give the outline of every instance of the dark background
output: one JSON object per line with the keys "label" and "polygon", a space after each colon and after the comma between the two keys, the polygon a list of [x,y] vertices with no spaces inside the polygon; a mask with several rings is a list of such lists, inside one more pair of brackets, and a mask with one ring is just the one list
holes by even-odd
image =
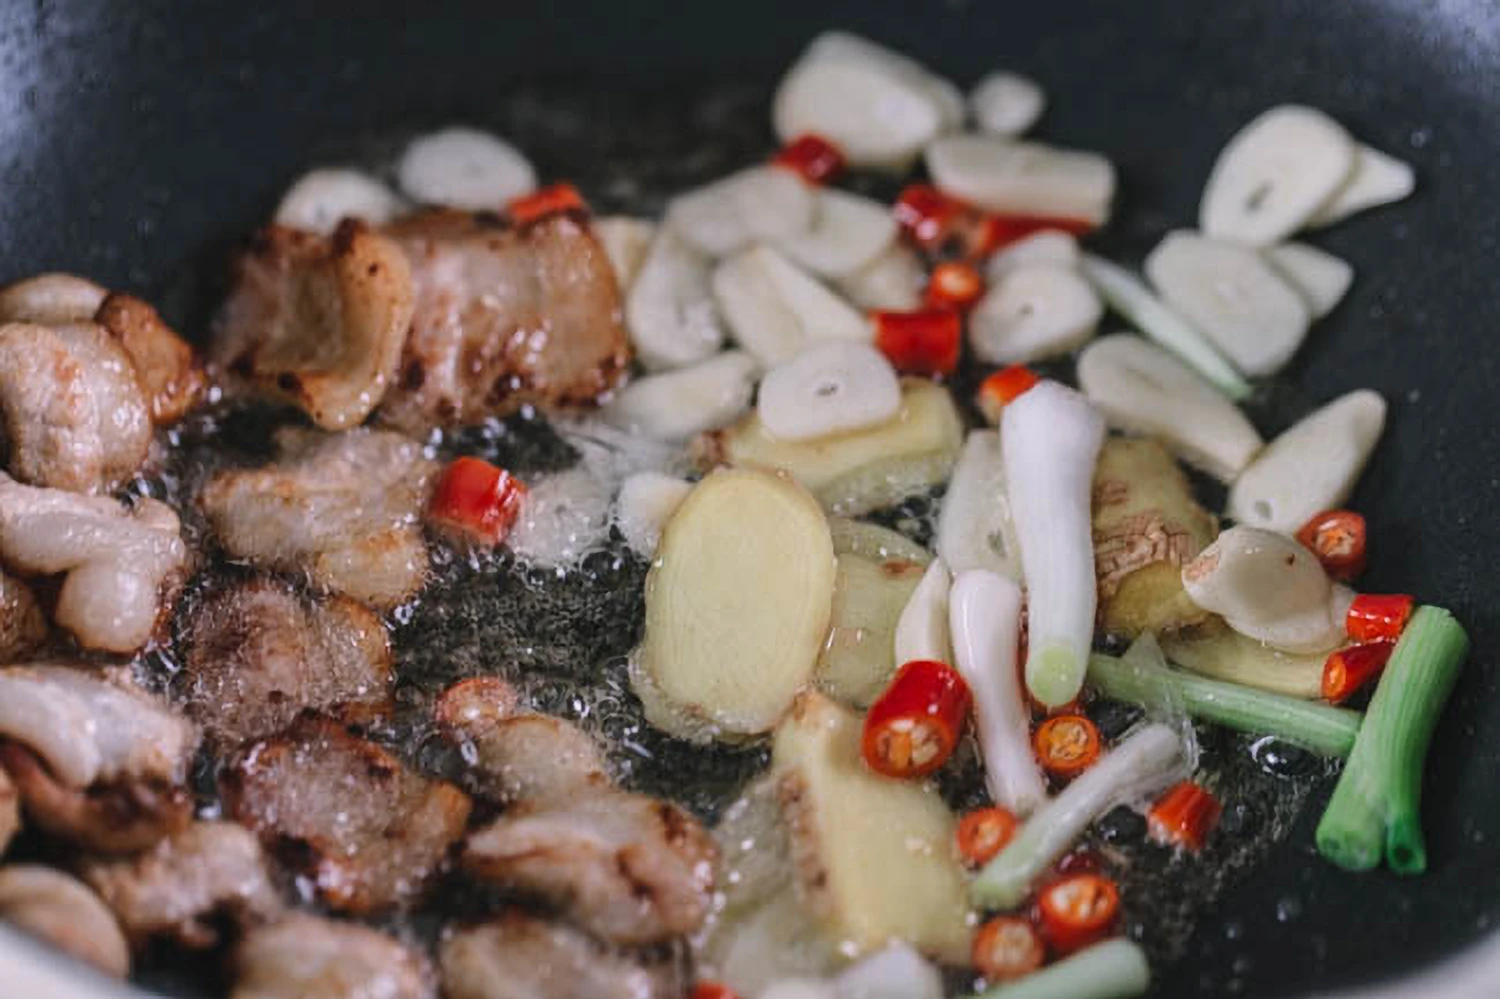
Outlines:
{"label": "dark background", "polygon": [[[1295,99],[1327,109],[1361,138],[1416,164],[1420,194],[1405,206],[1369,213],[1313,239],[1357,265],[1355,289],[1255,414],[1267,435],[1314,403],[1358,386],[1376,387],[1392,402],[1391,426],[1355,500],[1370,519],[1375,558],[1365,588],[1409,591],[1450,606],[1471,626],[1476,650],[1435,743],[1425,811],[1433,869],[1421,880],[1337,874],[1313,854],[1314,807],[1259,872],[1225,894],[1219,918],[1205,922],[1157,994],[1271,997],[1377,978],[1453,951],[1500,919],[1500,703],[1492,667],[1500,623],[1491,599],[1500,551],[1500,365],[1500,267],[1500,3],[1396,0],[969,3],[785,2],[639,7],[626,3],[474,4],[150,3],[5,3],[0,6],[0,281],[55,267],[162,298],[171,317],[196,331],[230,243],[266,217],[289,178],[320,157],[381,148],[381,137],[456,120],[499,126],[529,150],[527,130],[578,140],[596,126],[618,148],[646,158],[683,154],[685,174],[728,167],[701,146],[719,131],[770,143],[764,100],[778,73],[816,30],[846,26],[907,51],[966,86],[991,67],[1015,68],[1042,81],[1050,97],[1042,137],[1107,153],[1120,169],[1122,194],[1107,248],[1132,258],[1174,226],[1191,225],[1212,157],[1236,128],[1268,104]],[[576,165],[550,161],[540,138],[537,161],[545,176],[580,175]],[[632,200],[628,190],[589,190],[604,202]],[[702,95],[725,84],[732,97],[714,105]],[[548,114],[572,100],[589,114]]]}

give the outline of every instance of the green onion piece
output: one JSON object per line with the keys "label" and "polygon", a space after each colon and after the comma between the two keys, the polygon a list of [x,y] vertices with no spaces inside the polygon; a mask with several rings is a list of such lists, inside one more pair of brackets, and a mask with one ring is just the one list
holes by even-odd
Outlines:
{"label": "green onion piece", "polygon": [[1420,874],[1427,866],[1419,813],[1422,773],[1431,737],[1471,646],[1466,632],[1447,610],[1425,605],[1416,611],[1401,637],[1380,680],[1352,754],[1317,830],[1316,843],[1325,859],[1348,870],[1369,870],[1378,864],[1383,850],[1388,865],[1398,874]]}
{"label": "green onion piece", "polygon": [[1200,677],[1135,658],[1129,661],[1096,653],[1089,658],[1088,684],[1105,697],[1142,706],[1149,711],[1168,712],[1179,704],[1191,717],[1247,733],[1274,736],[1324,756],[1343,757],[1350,754],[1362,721],[1358,712],[1244,687],[1237,684]]}
{"label": "green onion piece", "polygon": [[1254,389],[1240,373],[1204,335],[1164,303],[1136,276],[1111,262],[1090,254],[1083,254],[1080,264],[1082,272],[1111,307],[1140,329],[1144,335],[1169,351],[1234,401],[1244,400]]}
{"label": "green onion piece", "polygon": [[1144,953],[1138,945],[1126,939],[1115,939],[1093,946],[1053,965],[1012,983],[997,985],[973,999],[1131,999],[1145,994],[1150,984],[1150,969]]}

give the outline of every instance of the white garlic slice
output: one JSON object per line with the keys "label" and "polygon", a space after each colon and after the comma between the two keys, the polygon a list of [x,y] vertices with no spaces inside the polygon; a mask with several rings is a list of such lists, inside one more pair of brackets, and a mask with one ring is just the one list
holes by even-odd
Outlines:
{"label": "white garlic slice", "polygon": [[1244,414],[1221,393],[1169,353],[1139,337],[1127,334],[1114,334],[1100,338],[1083,351],[1077,366],[1078,385],[1114,428],[1157,438],[1180,458],[1227,483],[1233,481],[1263,446],[1262,438]]}
{"label": "white garlic slice", "polygon": [[1219,155],[1208,180],[1200,207],[1199,228],[1208,236],[1262,246],[1278,242],[1306,224],[1348,180],[1355,166],[1355,143],[1341,125],[1319,110],[1299,105],[1281,105],[1262,113],[1232,138]]}
{"label": "white garlic slice", "polygon": [[859,270],[835,282],[836,289],[857,307],[874,310],[911,311],[921,307],[926,274],[918,255],[909,247],[897,242]]}
{"label": "white garlic slice", "polygon": [[749,409],[759,367],[751,356],[741,351],[729,351],[696,365],[642,378],[628,384],[605,409],[604,414],[609,421],[630,432],[665,441],[684,440],[700,432],[728,425]]}
{"label": "white garlic slice", "polygon": [[996,285],[1009,273],[1023,266],[1038,265],[1051,265],[1076,270],[1081,260],[1081,252],[1076,238],[1069,233],[1059,230],[1041,230],[1004,247],[991,256],[986,266],[986,280],[991,285]]}
{"label": "white garlic slice", "polygon": [[863,196],[829,188],[818,192],[816,199],[815,220],[808,230],[780,241],[777,245],[788,257],[814,274],[829,279],[846,278],[867,266],[895,243],[898,227],[891,209],[882,203]]}
{"label": "white garlic slice", "polygon": [[1287,242],[1268,248],[1263,252],[1270,265],[1297,290],[1307,304],[1314,319],[1322,318],[1332,311],[1343,298],[1352,283],[1355,271],[1349,263],[1316,247],[1301,242]]}
{"label": "white garlic slice", "polygon": [[275,212],[274,220],[277,224],[326,235],[332,232],[344,218],[358,218],[375,225],[383,225],[395,217],[403,206],[398,195],[378,179],[358,170],[346,168],[318,168],[305,173],[285,193]]}
{"label": "white garlic slice", "polygon": [[625,216],[609,216],[595,220],[593,231],[611,264],[621,293],[628,293],[646,260],[657,230],[657,224],[650,220]]}
{"label": "white garlic slice", "polygon": [[838,147],[850,165],[862,168],[906,168],[930,139],[959,125],[964,106],[953,88],[917,63],[865,39],[842,32],[828,32],[815,39],[781,81],[773,101],[772,117],[775,130],[783,143],[808,133],[818,134]]}
{"label": "white garlic slice", "polygon": [[1349,497],[1384,428],[1387,405],[1376,391],[1365,389],[1348,393],[1309,415],[1274,439],[1237,479],[1229,493],[1227,513],[1241,523],[1292,535],[1315,514],[1341,505]]}
{"label": "white garlic slice", "polygon": [[953,577],[940,557],[933,560],[909,598],[898,619],[894,635],[894,662],[899,665],[916,660],[935,660],[948,663],[953,662],[949,626],[949,592]]}
{"label": "white garlic slice", "polygon": [[1021,363],[1067,354],[1091,337],[1103,313],[1103,305],[1093,286],[1074,270],[1049,264],[1019,266],[1008,273],[980,299],[969,317],[969,341],[977,357],[984,361],[997,364]]}
{"label": "white garlic slice", "polygon": [[1019,136],[1029,130],[1041,116],[1045,105],[1045,96],[1041,87],[1029,78],[1011,72],[993,72],[982,79],[970,93],[969,102],[973,118],[980,131],[1007,137]]}
{"label": "white garlic slice", "polygon": [[1288,362],[1306,337],[1312,316],[1300,293],[1263,259],[1259,252],[1243,245],[1207,238],[1185,230],[1170,233],[1146,259],[1144,271],[1163,299],[1204,333],[1241,372],[1251,377],[1272,375]]}
{"label": "white garlic slice", "polygon": [[706,360],[718,352],[727,336],[711,289],[711,262],[664,226],[658,230],[625,300],[625,320],[637,357],[649,370],[677,368]]}
{"label": "white garlic slice", "polygon": [[757,241],[776,242],[794,237],[808,230],[815,217],[815,190],[792,170],[771,166],[748,168],[672,199],[667,206],[664,222],[696,250],[714,258],[726,257]]}
{"label": "white garlic slice", "polygon": [[1307,225],[1314,228],[1330,225],[1361,211],[1403,200],[1415,191],[1415,173],[1410,165],[1370,146],[1360,144],[1356,150],[1353,172],[1344,185],[1307,221]]}
{"label": "white garlic slice", "polygon": [[1021,579],[1019,545],[1011,513],[999,433],[994,430],[969,431],[940,507],[935,546],[939,556],[955,575],[973,569],[984,569],[1017,581]]}
{"label": "white garlic slice", "polygon": [[532,193],[537,187],[536,174],[530,162],[512,145],[489,133],[469,128],[454,127],[419,136],[406,147],[397,167],[397,181],[403,192],[415,201],[467,210],[502,210],[511,199]]}
{"label": "white garlic slice", "polygon": [[658,472],[646,471],[630,475],[622,484],[617,500],[615,523],[630,548],[648,558],[654,554],[659,543],[662,529],[671,516],[692,489],[692,483],[680,478]]}
{"label": "white garlic slice", "polygon": [[1348,607],[1341,588],[1335,587],[1311,551],[1290,538],[1274,532],[1239,525],[1224,532],[1196,558],[1183,567],[1182,578],[1189,597],[1202,608],[1221,615],[1233,630],[1285,652],[1313,654],[1333,649],[1346,639],[1342,612]]}
{"label": "white garlic slice", "polygon": [[1109,160],[1095,153],[1059,149],[1037,143],[1012,141],[993,136],[958,135],[939,138],[928,145],[925,153],[928,170],[936,186],[943,192],[994,212],[1079,220],[1098,225],[1108,220],[1115,187],[1115,172]]}
{"label": "white garlic slice", "polygon": [[712,274],[711,283],[717,305],[740,345],[768,367],[793,357],[814,340],[841,339],[868,342],[873,334],[862,316],[837,295],[777,251],[766,246],[757,246],[721,263]]}
{"label": "white garlic slice", "polygon": [[875,426],[894,418],[901,405],[901,392],[898,377],[890,362],[871,345],[854,342],[831,342],[811,347],[768,371],[759,389],[758,413],[763,425],[773,435],[784,440],[801,441],[822,438]]}

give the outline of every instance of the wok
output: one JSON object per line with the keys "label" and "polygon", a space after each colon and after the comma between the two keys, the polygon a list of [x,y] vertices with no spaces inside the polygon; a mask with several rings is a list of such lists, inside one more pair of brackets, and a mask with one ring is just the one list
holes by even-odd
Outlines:
{"label": "wok", "polygon": [[[0,13],[0,280],[60,268],[156,298],[180,327],[200,334],[231,242],[267,217],[285,183],[309,163],[378,154],[405,131],[459,120],[493,127],[533,154],[543,175],[576,177],[599,206],[648,209],[685,180],[718,174],[771,146],[766,101],[778,73],[817,30],[843,26],[896,46],[965,84],[994,67],[1016,68],[1044,83],[1050,99],[1042,136],[1107,154],[1120,168],[1122,197],[1105,248],[1135,260],[1169,228],[1193,223],[1198,195],[1217,150],[1256,111],[1285,100],[1322,106],[1363,139],[1414,163],[1420,180],[1414,201],[1343,223],[1316,240],[1360,269],[1351,296],[1313,337],[1256,417],[1269,433],[1316,402],[1361,385],[1379,389],[1393,405],[1389,431],[1356,496],[1376,546],[1368,588],[1411,592],[1452,607],[1471,629],[1476,649],[1434,743],[1424,813],[1433,867],[1423,879],[1340,874],[1314,855],[1312,832],[1326,787],[1262,865],[1230,886],[1175,965],[1161,970],[1156,996],[1283,997],[1390,979],[1471,946],[1500,915],[1500,707],[1491,661],[1500,639],[1494,596],[1500,543],[1500,434],[1497,269],[1500,223],[1500,10],[1493,0],[1345,0],[1341,3],[1060,0],[1038,3],[788,2],[651,7],[609,2],[365,4],[9,1]],[[643,175],[640,191],[620,180]]]}

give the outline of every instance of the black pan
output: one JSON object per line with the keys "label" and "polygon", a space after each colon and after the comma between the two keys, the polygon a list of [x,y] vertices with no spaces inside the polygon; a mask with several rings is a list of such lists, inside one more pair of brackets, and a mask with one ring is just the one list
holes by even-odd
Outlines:
{"label": "black pan", "polygon": [[[1354,290],[1256,414],[1268,433],[1316,401],[1365,385],[1392,401],[1391,428],[1357,495],[1376,547],[1368,588],[1411,591],[1454,608],[1471,629],[1476,651],[1434,744],[1425,812],[1433,869],[1422,879],[1342,875],[1317,859],[1310,844],[1323,790],[1261,867],[1229,889],[1163,979],[1156,995],[1274,997],[1385,978],[1463,948],[1500,917],[1500,701],[1490,666],[1500,627],[1492,599],[1500,554],[1500,349],[1500,269],[1500,6],[1493,0],[1146,0],[1048,0],[1023,4],[762,1],[650,9],[614,2],[394,4],[9,1],[0,12],[0,280],[61,268],[158,298],[174,320],[199,333],[230,241],[265,219],[284,183],[309,162],[374,154],[404,131],[459,120],[492,125],[533,152],[544,175],[578,177],[597,205],[644,207],[686,178],[710,176],[771,147],[765,102],[777,74],[816,30],[846,26],[907,51],[965,84],[992,67],[1014,67],[1044,82],[1051,100],[1041,133],[1057,142],[1102,150],[1121,168],[1123,198],[1106,248],[1132,257],[1170,228],[1193,223],[1198,194],[1216,151],[1257,110],[1294,99],[1324,107],[1361,137],[1416,164],[1421,192],[1410,204],[1361,216],[1318,239],[1360,269]],[[611,182],[654,161],[640,197]]]}

